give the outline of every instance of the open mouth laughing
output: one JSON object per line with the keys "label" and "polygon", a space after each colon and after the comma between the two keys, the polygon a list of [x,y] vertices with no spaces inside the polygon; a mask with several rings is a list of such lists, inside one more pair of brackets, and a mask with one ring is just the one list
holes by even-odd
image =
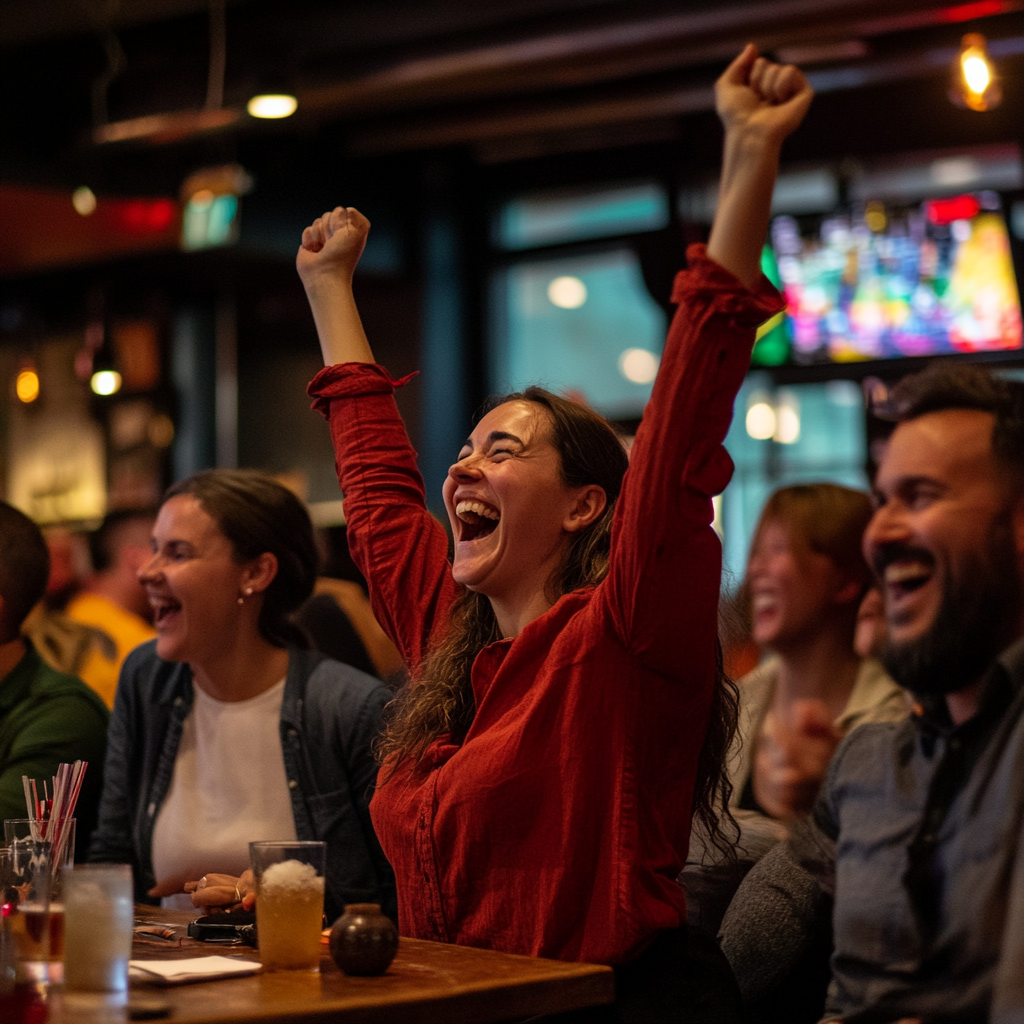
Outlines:
{"label": "open mouth laughing", "polygon": [[181,603],[167,597],[157,597],[150,595],[149,600],[153,613],[154,627],[159,631],[167,628],[173,620],[174,616],[181,610]]}
{"label": "open mouth laughing", "polygon": [[460,524],[458,541],[463,542],[475,540],[493,533],[500,520],[500,512],[492,506],[478,499],[462,499],[455,505],[455,511]]}
{"label": "open mouth laughing", "polygon": [[917,595],[935,578],[936,564],[935,557],[923,549],[896,545],[880,551],[875,559],[875,570],[884,587],[886,605],[891,624],[895,624],[901,620],[907,620],[917,602]]}

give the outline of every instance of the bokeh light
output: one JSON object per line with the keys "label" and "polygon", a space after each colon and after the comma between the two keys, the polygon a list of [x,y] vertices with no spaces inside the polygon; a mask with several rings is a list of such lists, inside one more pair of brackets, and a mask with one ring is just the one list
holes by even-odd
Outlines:
{"label": "bokeh light", "polygon": [[18,373],[15,388],[18,399],[22,402],[27,404],[33,402],[38,398],[40,390],[40,384],[37,372],[33,369],[27,368]]}
{"label": "bokeh light", "polygon": [[565,309],[576,309],[582,307],[587,299],[587,290],[585,284],[578,277],[570,276],[559,276],[550,282],[547,289],[548,298],[555,306]]}
{"label": "bokeh light", "polygon": [[776,429],[776,416],[774,408],[766,401],[754,402],[748,409],[745,422],[748,435],[757,440],[768,440],[774,436]]}
{"label": "bokeh light", "polygon": [[121,375],[117,371],[111,370],[100,370],[93,374],[91,380],[91,387],[94,393],[101,396],[107,396],[115,394],[121,388],[122,380]]}
{"label": "bokeh light", "polygon": [[656,377],[659,365],[659,359],[655,354],[645,349],[637,348],[630,348],[623,351],[618,360],[619,369],[622,376],[633,383],[642,384],[647,384],[653,381]]}
{"label": "bokeh light", "polygon": [[89,216],[94,213],[97,207],[97,200],[95,195],[89,187],[83,185],[75,190],[72,195],[72,203],[76,211],[82,216]]}

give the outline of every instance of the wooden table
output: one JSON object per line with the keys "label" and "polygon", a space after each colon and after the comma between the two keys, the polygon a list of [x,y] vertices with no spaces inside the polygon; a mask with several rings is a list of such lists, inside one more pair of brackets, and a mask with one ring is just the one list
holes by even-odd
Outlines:
{"label": "wooden table", "polygon": [[[320,973],[268,972],[235,979],[206,982],[174,987],[132,986],[132,997],[165,1000],[171,1007],[170,1021],[192,1024],[240,1024],[251,1020],[260,1024],[317,1024],[322,1021],[346,1024],[484,1024],[611,1003],[614,995],[613,973],[608,967],[523,957],[472,948],[402,938],[397,956],[385,975],[375,978],[350,978],[338,971],[325,946]],[[258,960],[258,953],[251,948],[198,943],[185,938],[180,945],[164,947],[135,942],[132,959],[175,959],[218,954]],[[76,1024],[80,1017],[64,1006],[59,990],[52,995],[48,1024]],[[139,907],[140,917],[183,925],[192,915]],[[102,1021],[124,1019],[122,1015],[103,1014]],[[102,1024],[94,1013],[90,1024]]]}

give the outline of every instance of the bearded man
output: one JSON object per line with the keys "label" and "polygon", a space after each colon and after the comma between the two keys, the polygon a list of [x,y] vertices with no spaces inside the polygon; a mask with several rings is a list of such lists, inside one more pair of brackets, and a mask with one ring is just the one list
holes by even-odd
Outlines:
{"label": "bearded man", "polygon": [[864,536],[864,551],[884,594],[889,637],[881,657],[892,677],[916,696],[915,713],[904,722],[863,726],[849,734],[837,751],[813,814],[749,874],[723,922],[722,945],[741,983],[750,1020],[793,1019],[795,992],[803,995],[828,943],[828,913],[832,913],[834,951],[823,1022],[965,1021],[1024,1022],[1024,580],[1024,385],[994,377],[977,366],[937,364],[895,388],[892,417],[898,420],[875,479],[876,510]]}

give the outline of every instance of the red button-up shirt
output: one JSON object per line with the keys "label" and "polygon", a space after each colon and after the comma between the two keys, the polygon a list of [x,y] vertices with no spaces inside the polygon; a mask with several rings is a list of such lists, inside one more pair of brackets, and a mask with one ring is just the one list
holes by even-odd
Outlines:
{"label": "red button-up shirt", "polygon": [[[733,466],[722,445],[758,325],[782,308],[777,294],[763,278],[753,293],[693,246],[688,270],[677,275],[673,298],[679,305],[616,508],[609,573],[599,586],[567,594],[514,638],[497,641],[478,653],[471,675],[477,714],[461,746],[439,738],[427,751],[426,766],[404,768],[377,790],[370,808],[379,839],[396,872],[402,935],[547,957],[615,964],[634,958],[657,932],[685,922],[685,895],[675,880],[687,856],[695,776],[716,678],[715,652],[721,549],[712,524],[712,496],[726,487]],[[425,509],[422,482],[384,370],[374,364],[345,364],[325,368],[308,389],[330,421],[353,556],[368,580],[375,613],[415,673],[432,641],[447,625],[447,611],[457,591],[447,556],[447,534]]]}

